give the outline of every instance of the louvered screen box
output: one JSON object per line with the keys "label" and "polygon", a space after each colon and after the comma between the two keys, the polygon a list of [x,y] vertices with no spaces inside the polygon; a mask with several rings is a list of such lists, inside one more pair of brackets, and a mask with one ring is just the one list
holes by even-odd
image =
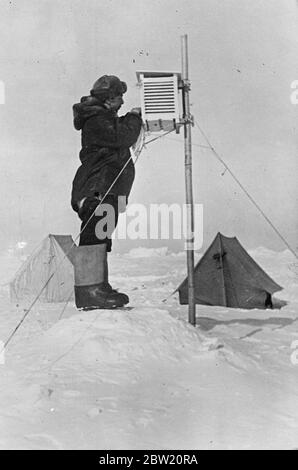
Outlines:
{"label": "louvered screen box", "polygon": [[181,78],[180,74],[175,72],[142,72],[138,71],[137,74],[138,83],[141,93],[141,99],[142,117],[148,131],[154,132],[155,131],[168,130],[175,129],[180,119],[179,100],[179,82]]}

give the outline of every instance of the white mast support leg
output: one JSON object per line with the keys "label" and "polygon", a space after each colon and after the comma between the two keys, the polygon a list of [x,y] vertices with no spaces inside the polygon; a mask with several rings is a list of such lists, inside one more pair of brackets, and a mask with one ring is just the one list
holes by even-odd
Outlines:
{"label": "white mast support leg", "polygon": [[184,138],[185,160],[185,177],[186,193],[187,215],[187,238],[186,242],[187,254],[188,291],[189,317],[189,321],[194,327],[196,324],[196,309],[194,283],[194,212],[193,199],[192,176],[192,151],[191,132],[192,120],[190,112],[189,95],[190,86],[188,68],[188,38],[186,34],[181,37],[182,65],[183,99]]}

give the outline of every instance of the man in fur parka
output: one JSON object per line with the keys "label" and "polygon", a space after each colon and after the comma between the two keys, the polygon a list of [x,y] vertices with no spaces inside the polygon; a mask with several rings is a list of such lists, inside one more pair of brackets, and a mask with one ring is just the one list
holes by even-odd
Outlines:
{"label": "man in fur parka", "polygon": [[[95,82],[89,96],[82,97],[80,103],[73,105],[74,121],[75,129],[80,130],[82,147],[80,153],[81,165],[77,171],[72,185],[71,205],[82,221],[79,247],[74,252],[75,284],[75,296],[76,306],[83,309],[98,308],[115,308],[123,306],[129,302],[128,296],[113,289],[108,280],[108,270],[107,253],[111,251],[111,234],[117,224],[119,211],[125,210],[123,206],[123,201],[127,202],[135,176],[135,172],[129,149],[137,140],[142,126],[142,121],[139,108],[135,108],[124,116],[118,117],[118,112],[123,103],[123,95],[127,90],[126,83],[115,76],[104,75]],[[111,206],[113,216],[112,227],[100,234],[96,228],[101,220],[106,217],[106,213],[97,214],[107,203]],[[118,201],[122,201],[122,209],[118,205]]]}

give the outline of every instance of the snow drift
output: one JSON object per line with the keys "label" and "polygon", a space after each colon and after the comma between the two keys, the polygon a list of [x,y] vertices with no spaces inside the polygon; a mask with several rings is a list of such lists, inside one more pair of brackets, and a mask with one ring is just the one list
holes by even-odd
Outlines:
{"label": "snow drift", "polygon": [[[5,364],[0,365],[0,449],[13,449],[252,449],[297,448],[298,422],[298,401],[297,366],[293,360],[298,333],[298,286],[293,257],[288,252],[276,253],[261,248],[252,254],[268,273],[286,288],[281,294],[289,303],[280,310],[245,310],[220,307],[197,306],[197,329],[187,323],[187,306],[179,305],[176,294],[168,297],[185,275],[185,257],[152,254],[145,258],[122,256],[111,256],[111,282],[130,295],[132,310],[78,312],[72,304],[36,304],[5,352]],[[4,289],[1,293],[0,322],[0,338],[6,339],[23,315],[27,305],[9,305],[7,293]],[[10,272],[2,263],[2,280]],[[1,257],[9,263],[12,257]]]}

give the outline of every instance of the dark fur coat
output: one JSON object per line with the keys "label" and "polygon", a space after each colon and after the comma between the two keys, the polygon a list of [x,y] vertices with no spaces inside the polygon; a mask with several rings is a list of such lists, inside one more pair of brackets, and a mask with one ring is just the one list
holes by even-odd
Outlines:
{"label": "dark fur coat", "polygon": [[[119,118],[116,113],[107,109],[93,97],[83,97],[80,103],[74,105],[74,125],[77,130],[81,130],[81,138],[82,148],[80,152],[81,165],[77,170],[72,186],[71,203],[74,210],[78,212],[78,202],[85,197],[103,196],[119,173],[123,166],[130,157],[129,147],[135,143],[141,130],[142,119],[137,113],[129,113]],[[116,183],[111,190],[110,194],[128,197],[134,180],[135,173],[133,161],[131,159]]]}

